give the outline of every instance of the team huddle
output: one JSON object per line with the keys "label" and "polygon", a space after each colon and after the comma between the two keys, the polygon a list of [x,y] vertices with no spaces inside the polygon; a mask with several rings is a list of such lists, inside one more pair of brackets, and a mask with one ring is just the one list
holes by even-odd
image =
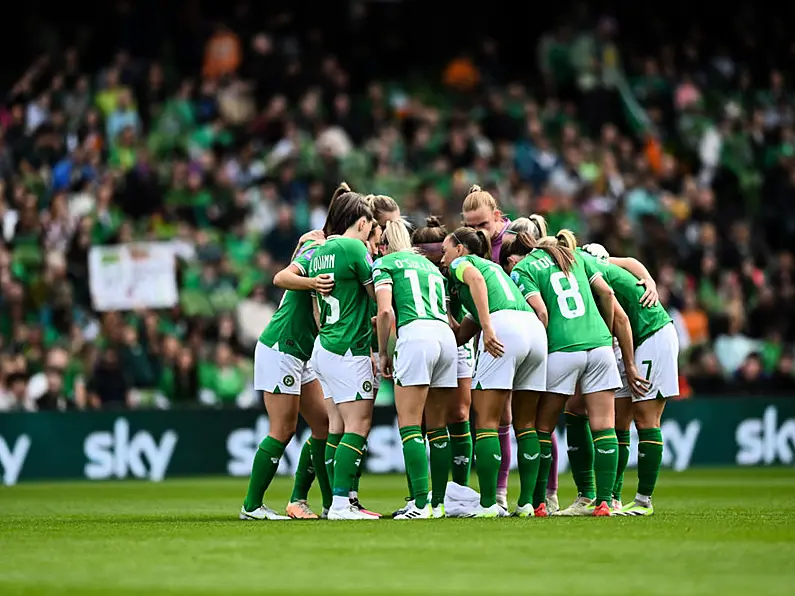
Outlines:
{"label": "team huddle", "polygon": [[[424,227],[411,231],[391,197],[358,194],[343,184],[333,195],[324,229],[303,236],[290,264],[274,276],[274,284],[286,290],[282,302],[259,339],[255,353],[254,389],[262,391],[271,429],[258,447],[240,519],[281,520],[291,519],[372,520],[382,516],[366,509],[359,500],[359,480],[380,379],[392,379],[409,494],[406,504],[391,515],[401,520],[455,517],[640,516],[653,514],[652,498],[662,460],[663,441],[659,422],[667,399],[678,395],[678,339],[671,319],[658,301],[656,287],[647,269],[635,259],[610,256],[601,244],[578,247],[576,237],[565,229],[550,237],[543,217],[535,215],[510,221],[501,214],[492,195],[473,185],[463,203],[464,225],[449,233],[432,217]],[[312,431],[303,447],[286,516],[262,504],[301,414]],[[570,506],[560,510],[557,495],[557,448],[554,431],[562,413],[566,420],[569,461],[579,496]],[[638,432],[638,484],[635,498],[625,505],[621,499],[633,420]],[[510,513],[506,486],[512,457],[511,426],[515,435],[520,488],[515,507]],[[314,514],[307,502],[308,489],[316,479],[322,496],[322,515]],[[468,488],[472,463],[478,476],[479,494]]]}

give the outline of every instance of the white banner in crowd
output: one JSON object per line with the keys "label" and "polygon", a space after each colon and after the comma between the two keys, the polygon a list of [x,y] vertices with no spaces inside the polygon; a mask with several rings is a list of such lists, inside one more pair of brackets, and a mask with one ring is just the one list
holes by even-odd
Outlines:
{"label": "white banner in crowd", "polygon": [[178,291],[176,279],[176,261],[173,244],[169,243],[150,242],[91,247],[88,260],[90,292],[94,308],[99,311],[132,310],[140,308],[169,308],[178,304]]}

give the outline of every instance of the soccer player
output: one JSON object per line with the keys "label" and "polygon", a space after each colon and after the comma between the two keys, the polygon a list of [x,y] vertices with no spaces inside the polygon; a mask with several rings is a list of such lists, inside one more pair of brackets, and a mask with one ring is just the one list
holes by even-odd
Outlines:
{"label": "soccer player", "polygon": [[[409,232],[403,222],[387,221],[382,237],[382,250],[384,255],[373,264],[373,278],[378,306],[377,321],[381,370],[385,377],[393,377],[395,385],[395,400],[406,468],[412,490],[412,503],[406,511],[395,516],[399,520],[423,519],[444,517],[444,496],[451,463],[449,438],[446,426],[446,408],[456,389],[457,346],[455,337],[447,322],[445,279],[435,265],[412,248]],[[428,504],[428,459],[421,427],[425,413],[430,454],[432,502]],[[393,326],[397,329],[397,341],[393,356],[388,352],[387,345]]]}
{"label": "soccer player", "polygon": [[[239,515],[242,520],[285,520],[291,517],[318,518],[303,502],[302,511],[289,516],[282,516],[263,504],[263,497],[276,472],[285,449],[296,430],[299,412],[304,416],[312,431],[310,458],[318,477],[325,507],[330,506],[331,492],[323,463],[328,427],[328,420],[323,403],[322,389],[309,362],[317,331],[312,315],[312,301],[310,290],[326,296],[334,286],[333,279],[327,275],[305,278],[285,292],[279,307],[262,333],[255,348],[254,389],[262,391],[270,423],[269,435],[260,443],[254,458],[247,494]],[[299,249],[293,263],[288,267],[305,272],[318,244],[310,240]]]}
{"label": "soccer player", "polygon": [[[464,199],[462,213],[464,222],[467,226],[484,232],[490,241],[492,251],[485,258],[498,262],[503,241],[509,229],[510,219],[501,212],[493,196],[478,185],[473,185]],[[512,422],[510,396],[509,396],[499,422],[498,432],[502,456],[502,460],[499,473],[497,495],[498,502],[505,510],[508,506],[507,497],[507,489],[512,455],[511,451],[510,430]]]}
{"label": "soccer player", "polygon": [[[594,457],[593,438],[590,430],[586,405],[579,387],[574,396],[567,402],[564,414],[566,422],[570,466],[578,491],[578,496],[570,506],[553,514],[561,516],[580,516],[591,515],[590,507],[596,495],[593,465]],[[614,300],[613,349],[624,387],[628,375],[633,393],[643,396],[649,385],[640,376],[634,364],[634,351],[630,319],[619,301]],[[629,437],[617,429],[616,433],[619,442],[617,473],[610,509],[614,513],[621,511],[620,497],[616,498],[619,493],[628,457]],[[577,247],[577,240],[573,233],[564,229],[556,235],[559,244],[573,251],[577,251],[588,262],[592,257]],[[625,371],[622,362],[625,358],[633,364]],[[592,270],[596,264],[590,263]]]}
{"label": "soccer player", "polygon": [[[635,347],[634,365],[650,384],[650,390],[644,394],[633,390],[636,383],[627,373],[628,386],[618,390],[616,404],[616,431],[626,448],[614,491],[614,498],[620,501],[624,470],[628,459],[630,425],[633,418],[638,432],[638,487],[635,499],[621,510],[620,515],[646,516],[654,514],[652,498],[662,461],[663,441],[661,430],[661,418],[667,399],[678,396],[678,361],[679,349],[678,338],[671,318],[659,302],[645,308],[642,299],[647,289],[640,285],[638,277],[620,265],[627,262],[622,259],[612,259],[600,245],[585,245],[584,250],[594,256],[597,268],[614,291],[617,299],[626,312],[632,329]],[[623,359],[625,369],[633,368],[632,364]]]}
{"label": "soccer player", "polygon": [[497,427],[509,396],[513,390],[514,411],[517,415],[514,426],[518,442],[521,486],[518,515],[529,516],[528,506],[538,472],[539,445],[534,426],[534,417],[539,396],[546,386],[546,335],[540,322],[530,309],[517,289],[497,263],[485,260],[491,253],[490,241],[483,231],[470,228],[458,228],[444,239],[442,264],[449,267],[450,285],[457,290],[468,313],[459,325],[450,319],[460,346],[480,331],[479,352],[472,381],[473,385],[472,396],[477,422],[475,453],[481,494],[479,508],[472,513],[471,517],[502,517],[506,512],[497,502],[497,483],[502,457]]}
{"label": "soccer player", "polygon": [[[610,506],[616,474],[618,445],[614,425],[614,393],[621,383],[612,347],[612,334],[614,303],[613,292],[598,272],[588,272],[583,257],[558,244],[558,239],[547,237],[537,241],[523,232],[511,245],[512,255],[527,255],[511,270],[511,276],[548,331],[548,359],[546,392],[540,402],[536,421],[543,459],[533,500],[536,516],[546,516],[546,481],[551,458],[551,437],[566,400],[573,395],[579,382],[588,410],[595,451],[596,506],[592,506],[591,513],[596,516],[611,516]],[[589,283],[599,299],[599,308],[588,288]]]}
{"label": "soccer player", "polygon": [[[450,438],[452,466],[451,477],[452,481],[462,486],[468,486],[470,477],[473,448],[470,424],[471,394],[471,382],[474,363],[474,340],[457,347],[457,390],[454,397],[449,401],[446,422]],[[438,267],[441,263],[443,242],[448,233],[436,217],[429,217],[426,221],[426,226],[418,229],[412,234],[412,242],[416,249]],[[467,313],[456,291],[449,294],[449,305],[448,312],[459,325]]]}
{"label": "soccer player", "polygon": [[349,494],[354,482],[372,422],[373,400],[373,374],[371,356],[372,327],[370,313],[370,301],[374,298],[370,266],[372,262],[365,244],[370,235],[373,222],[372,213],[364,197],[355,193],[349,193],[357,197],[337,209],[338,225],[333,227],[346,230],[341,236],[332,235],[315,252],[309,264],[308,277],[331,275],[334,282],[334,289],[327,295],[318,295],[320,329],[312,355],[312,363],[320,378],[326,396],[332,400],[329,405],[330,419],[336,414],[342,422],[344,433],[338,444],[333,460],[333,502],[328,514],[330,520],[360,520],[377,518],[362,511],[350,502]]}
{"label": "soccer player", "polygon": [[[538,214],[532,214],[527,217],[520,217],[510,222],[503,240],[500,252],[500,258],[495,260],[505,267],[505,260],[501,253],[506,249],[519,233],[525,232],[537,240],[547,235],[547,224],[545,218]],[[559,502],[557,494],[558,488],[558,447],[556,434],[552,432],[551,437],[552,442],[551,463],[547,483],[546,508],[548,513],[551,514],[559,510]]]}

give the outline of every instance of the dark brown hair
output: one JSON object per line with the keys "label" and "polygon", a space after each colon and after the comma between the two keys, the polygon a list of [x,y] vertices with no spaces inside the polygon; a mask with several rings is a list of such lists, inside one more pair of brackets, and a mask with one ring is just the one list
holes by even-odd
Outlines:
{"label": "dark brown hair", "polygon": [[570,234],[565,234],[560,238],[547,236],[537,240],[528,232],[523,232],[516,235],[515,239],[507,245],[503,244],[500,254],[500,264],[504,269],[508,264],[509,257],[514,255],[525,256],[535,249],[543,250],[548,254],[563,273],[568,274],[575,262],[573,251],[566,246],[574,236]]}
{"label": "dark brown hair", "polygon": [[530,232],[520,232],[510,239],[505,237],[500,251],[499,260],[500,264],[503,268],[507,267],[510,257],[516,255],[524,257],[537,247],[537,241]]}
{"label": "dark brown hair", "polygon": [[491,254],[491,244],[489,239],[483,231],[468,227],[459,227],[449,236],[456,246],[463,245],[470,254],[478,256],[485,259],[489,259]]}
{"label": "dark brown hair", "polygon": [[437,217],[431,216],[426,219],[426,225],[414,231],[412,238],[412,243],[422,255],[431,260],[434,264],[438,265],[441,259],[442,253],[441,246],[447,235],[446,230]]}
{"label": "dark brown hair", "polygon": [[372,212],[363,195],[352,191],[344,181],[335,191],[332,198],[323,231],[326,237],[333,235],[341,235],[359,219],[363,216],[373,220]]}

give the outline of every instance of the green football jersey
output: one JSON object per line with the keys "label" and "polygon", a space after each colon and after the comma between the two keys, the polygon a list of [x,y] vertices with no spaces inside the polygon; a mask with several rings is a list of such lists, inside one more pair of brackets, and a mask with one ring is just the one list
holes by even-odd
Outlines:
{"label": "green football jersey", "polygon": [[480,324],[474,302],[469,287],[463,282],[463,275],[467,268],[474,267],[480,272],[484,279],[487,290],[490,313],[505,310],[529,311],[531,310],[515,285],[498,264],[473,255],[467,255],[456,259],[450,265],[451,292],[456,291],[463,306],[477,323]]}
{"label": "green football jersey", "polygon": [[583,258],[575,252],[575,261],[568,275],[563,273],[546,251],[537,248],[519,262],[513,269],[511,276],[525,298],[539,293],[547,308],[549,318],[547,331],[549,352],[576,352],[612,345],[612,336],[600,313],[590,289],[589,283],[593,276],[599,276],[600,272],[589,273]]}
{"label": "green football jersey", "polygon": [[[259,341],[267,346],[305,361],[310,359],[315,339],[317,335],[317,329],[313,314],[311,293],[307,291],[296,291],[286,290],[276,311],[260,336]],[[296,266],[302,274],[306,275],[310,260],[318,245],[313,241],[307,241],[300,248],[292,264]]]}
{"label": "green football jersey", "polygon": [[612,264],[608,260],[595,257],[582,250],[581,255],[585,262],[590,264],[594,271],[599,271],[613,290],[617,300],[628,316],[633,334],[633,340],[636,347],[653,334],[672,321],[665,309],[659,303],[652,307],[644,308],[640,303],[640,299],[645,291],[645,287],[638,285],[638,280],[633,274],[619,266]]}
{"label": "green football jersey", "polygon": [[405,325],[415,320],[437,320],[447,323],[445,279],[436,266],[425,257],[408,251],[402,251],[389,254],[378,259],[373,265],[373,280],[376,290],[383,286],[391,286],[396,319],[396,326],[398,330]]}
{"label": "green football jersey", "polygon": [[323,274],[332,274],[335,284],[333,290],[329,295],[317,297],[320,310],[320,343],[327,351],[340,355],[350,354],[357,356],[370,355],[372,337],[371,312],[371,299],[364,286],[372,283],[371,268],[372,260],[363,242],[352,238],[336,236],[328,239],[326,243],[316,249],[309,263],[308,275],[313,278]]}
{"label": "green football jersey", "polygon": [[458,288],[446,280],[449,291],[449,302],[448,311],[453,319],[460,324],[463,319],[466,315],[468,311],[464,307],[461,301]]}

